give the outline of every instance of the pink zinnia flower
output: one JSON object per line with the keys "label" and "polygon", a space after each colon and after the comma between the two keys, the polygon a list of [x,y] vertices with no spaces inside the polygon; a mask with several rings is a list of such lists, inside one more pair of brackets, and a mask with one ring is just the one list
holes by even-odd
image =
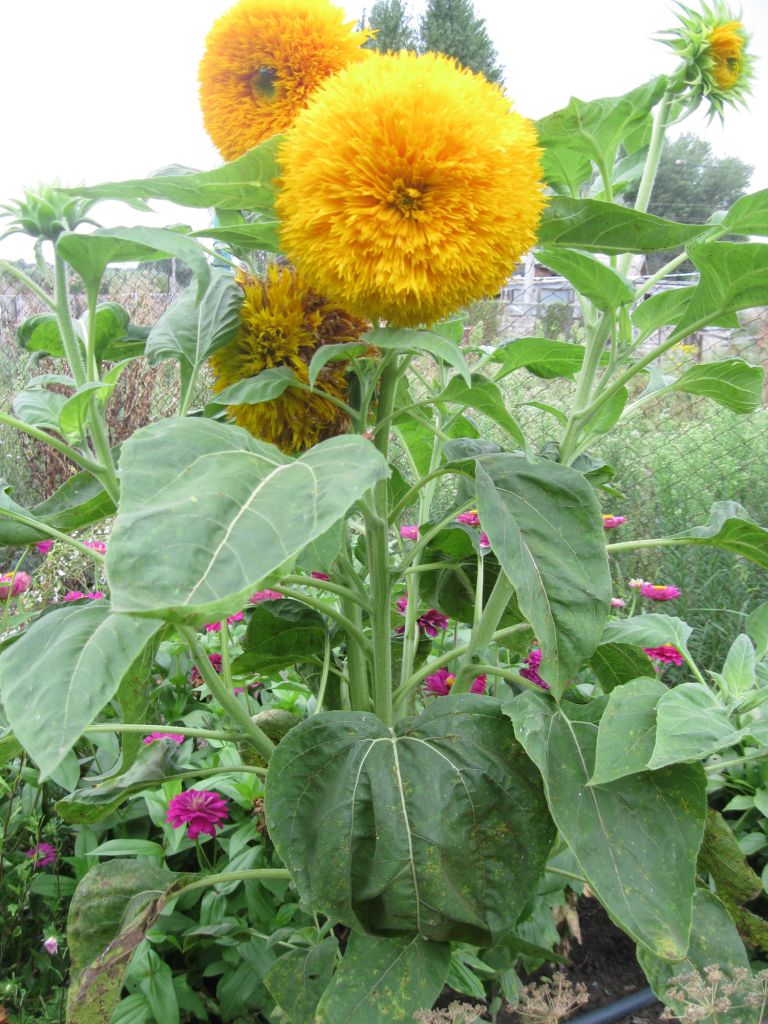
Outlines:
{"label": "pink zinnia flower", "polygon": [[156,740],[170,740],[178,744],[180,744],[184,742],[186,738],[183,734],[178,734],[159,732],[154,732],[144,737],[143,743],[149,744]]}
{"label": "pink zinnia flower", "polygon": [[318,580],[325,581],[330,581],[330,577],[328,574],[321,572],[316,572],[311,572],[311,577]]}
{"label": "pink zinnia flower", "polygon": [[78,591],[68,591],[62,598],[62,601],[66,602],[70,602],[82,599],[86,596],[84,592]]}
{"label": "pink zinnia flower", "polygon": [[249,599],[249,603],[256,604],[266,600],[277,600],[282,599],[283,595],[281,593],[267,589],[254,593]]}
{"label": "pink zinnia flower", "polygon": [[480,526],[479,516],[477,510],[470,510],[457,516],[455,521],[469,526],[478,527]]}
{"label": "pink zinnia flower", "polygon": [[541,662],[542,654],[540,648],[532,648],[524,660],[526,661],[527,667],[520,670],[520,675],[537,686],[546,690],[550,690],[550,685],[541,678],[538,671]]}
{"label": "pink zinnia flower", "polygon": [[[427,676],[425,682],[425,689],[431,693],[437,695],[448,695],[456,679],[455,674],[451,673],[445,668],[440,668],[434,673]],[[471,686],[471,692],[483,694],[486,690],[487,677],[483,674],[475,678]]]}
{"label": "pink zinnia flower", "polygon": [[[428,636],[432,638],[436,638],[439,632],[447,630],[450,620],[436,609],[430,609],[417,619],[417,623],[420,629]],[[396,607],[399,612],[404,614],[407,608],[408,602],[407,595],[397,599],[396,603]],[[404,632],[404,626],[398,626],[395,631],[398,636]]]}
{"label": "pink zinnia flower", "polygon": [[35,546],[38,552],[43,555],[47,555],[51,550],[55,541],[49,539],[36,543]]}
{"label": "pink zinnia flower", "polygon": [[683,664],[684,658],[680,651],[673,645],[669,644],[665,644],[657,647],[643,648],[644,652],[652,659],[664,663],[672,664],[678,666]]}
{"label": "pink zinnia flower", "polygon": [[419,529],[417,525],[402,525],[399,532],[401,538],[407,540],[417,541],[419,537]]}
{"label": "pink zinnia flower", "polygon": [[616,608],[616,609],[625,607],[626,602],[620,598],[611,598],[610,605],[611,608]]}
{"label": "pink zinnia flower", "polygon": [[[208,654],[208,658],[217,673],[221,673],[222,669],[222,655],[216,652]],[[203,679],[196,665],[194,665],[189,678],[192,686],[198,686],[202,684]]]}
{"label": "pink zinnia flower", "polygon": [[396,600],[395,604],[398,611],[404,614],[406,610],[408,602],[407,596],[402,596]]}
{"label": "pink zinnia flower", "polygon": [[52,936],[45,939],[42,944],[43,948],[48,954],[52,956],[58,954],[58,940]]}
{"label": "pink zinnia flower", "polygon": [[603,516],[603,528],[606,530],[615,530],[617,526],[621,526],[622,523],[626,523],[627,519],[623,516]]}
{"label": "pink zinnia flower", "polygon": [[0,575],[0,600],[5,601],[27,591],[31,583],[31,577],[25,572],[10,572]]}
{"label": "pink zinnia flower", "polygon": [[[207,632],[213,632],[211,631],[220,632],[222,623],[219,620],[218,622],[207,623],[202,628]],[[226,622],[230,625],[243,620],[244,616],[243,612],[240,611],[227,618]]]}
{"label": "pink zinnia flower", "polygon": [[105,594],[100,591],[92,591],[86,593],[85,597],[92,600],[99,600],[105,598]]}
{"label": "pink zinnia flower", "polygon": [[43,842],[36,845],[25,853],[26,857],[32,859],[36,867],[42,867],[47,866],[53,863],[57,860],[57,852],[55,847],[48,843]]}
{"label": "pink zinnia flower", "polygon": [[640,590],[642,596],[654,601],[666,601],[674,599],[681,596],[681,591],[673,585],[659,585],[648,583],[644,583]]}
{"label": "pink zinnia flower", "polygon": [[83,545],[101,554],[105,554],[107,549],[106,543],[101,541],[85,541]]}
{"label": "pink zinnia flower", "polygon": [[188,825],[188,839],[196,839],[201,833],[213,837],[217,827],[222,827],[221,822],[229,818],[227,801],[217,793],[192,789],[171,798],[168,805],[166,821],[175,828]]}
{"label": "pink zinnia flower", "polygon": [[483,531],[480,536],[479,543],[481,548],[490,548],[491,546],[487,533]]}

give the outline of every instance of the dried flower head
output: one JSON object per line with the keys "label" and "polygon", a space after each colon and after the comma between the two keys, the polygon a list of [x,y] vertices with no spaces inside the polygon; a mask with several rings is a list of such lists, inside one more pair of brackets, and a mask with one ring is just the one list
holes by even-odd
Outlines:
{"label": "dried flower head", "polygon": [[413,1019],[420,1024],[475,1024],[483,1019],[486,1008],[481,1005],[472,1005],[455,1001],[446,1008],[439,1010],[420,1010],[415,1012]]}
{"label": "dried flower head", "polygon": [[717,964],[710,964],[700,971],[696,970],[671,978],[666,993],[667,1005],[664,1010],[663,1019],[676,1019],[685,1024],[714,1024],[726,1014],[731,1022],[763,1020],[768,1002],[768,969],[753,974],[747,967],[727,968]]}
{"label": "dried flower head", "polygon": [[544,977],[523,987],[520,992],[519,1001],[516,1011],[527,1024],[554,1024],[567,1017],[576,1009],[590,1000],[586,986],[580,982],[575,985],[568,979],[563,971],[556,971],[551,978]]}

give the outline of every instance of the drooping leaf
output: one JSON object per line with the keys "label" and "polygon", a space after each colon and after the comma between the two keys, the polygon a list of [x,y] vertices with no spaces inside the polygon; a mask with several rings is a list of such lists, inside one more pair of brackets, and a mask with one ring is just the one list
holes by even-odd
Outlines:
{"label": "drooping leaf", "polygon": [[279,229],[279,221],[271,219],[265,219],[242,225],[219,226],[198,230],[191,233],[191,237],[204,237],[214,239],[237,248],[273,252],[280,252]]}
{"label": "drooping leaf", "polygon": [[[669,987],[679,988],[679,985],[671,985],[672,979],[689,975],[693,972],[701,974],[707,966],[717,965],[722,969],[725,981],[732,978],[734,969],[744,969],[750,974],[749,960],[741,938],[726,909],[718,899],[706,890],[697,889],[695,895],[690,945],[684,958],[675,962],[659,958],[643,947],[638,947],[638,960],[655,994],[681,1016],[686,1010],[685,1004],[669,997]],[[697,1018],[704,1024],[736,1024],[737,1019],[744,1024],[758,1024],[759,1008],[742,1006],[740,1001],[732,1010],[718,1009],[716,1016],[711,1014]]]}
{"label": "drooping leaf", "polygon": [[15,545],[22,545],[29,544],[45,539],[46,534],[34,526],[35,518],[32,513],[15,502],[10,495],[11,488],[5,479],[0,478],[0,544]]}
{"label": "drooping leaf", "polygon": [[753,641],[756,649],[756,656],[758,660],[763,658],[768,651],[768,602],[766,602],[751,611],[747,617],[745,628],[747,633]]}
{"label": "drooping leaf", "polygon": [[502,365],[494,377],[497,382],[519,368],[525,368],[536,376],[546,379],[561,377],[570,378],[581,369],[584,356],[584,347],[575,344],[542,338],[526,338],[506,343],[498,347],[491,360]]}
{"label": "drooping leaf", "polygon": [[683,246],[709,229],[704,225],[681,224],[630,209],[615,203],[586,199],[574,199],[560,196],[552,199],[544,212],[539,228],[538,241],[540,245],[570,247],[589,252],[616,255],[627,253],[647,254]]}
{"label": "drooping leaf", "polygon": [[295,727],[277,747],[269,765],[266,788],[268,826],[280,858],[288,866],[303,900],[334,919],[381,935],[416,933],[439,942],[454,939],[481,944],[513,927],[544,865],[553,834],[535,769],[519,747],[495,700],[473,694],[441,697],[416,719],[403,720],[390,730],[371,714],[338,711],[317,715]]}
{"label": "drooping leaf", "polygon": [[270,993],[292,1024],[316,1024],[317,1018],[316,1013],[318,1004],[331,979],[339,945],[334,937],[327,937],[318,944],[307,948],[292,949],[274,962],[264,976],[264,982]]}
{"label": "drooping leaf", "polygon": [[378,1024],[385,1020],[394,1024],[410,1024],[417,1010],[430,1008],[440,993],[447,977],[450,960],[450,947],[448,943],[427,941],[419,936],[379,937],[352,932],[341,965],[319,1003],[313,1024]]}
{"label": "drooping leaf", "polygon": [[191,382],[196,372],[209,356],[232,340],[240,325],[240,310],[243,300],[243,291],[230,274],[213,269],[210,284],[199,302],[194,288],[188,287],[150,330],[145,350],[149,365],[154,365],[165,359],[173,358],[182,365],[182,379]]}
{"label": "drooping leaf", "polygon": [[281,366],[267,369],[252,377],[244,379],[228,386],[208,401],[208,407],[220,407],[241,404],[257,404],[276,399],[286,390],[297,383],[297,378],[291,368],[286,366]]}
{"label": "drooping leaf", "polygon": [[[115,508],[114,503],[98,480],[84,470],[67,479],[52,496],[31,509],[31,514],[51,526],[64,532],[80,529],[102,520],[114,514]],[[113,458],[119,458],[118,449],[113,449]]]}
{"label": "drooping leaf", "polygon": [[644,676],[650,676],[653,671],[653,664],[646,654],[629,644],[613,643],[601,643],[595,650],[589,662],[605,693],[611,693],[615,688]]}
{"label": "drooping leaf", "polygon": [[503,706],[514,722],[516,735],[542,773],[549,807],[559,831],[572,850],[593,891],[615,922],[642,946],[665,959],[679,959],[685,956],[689,941],[697,855],[703,835],[706,810],[706,782],[701,766],[685,765],[633,775],[595,787],[588,784],[594,770],[597,727],[608,698],[598,698],[583,705],[564,700],[557,705],[550,697],[529,692]]}
{"label": "drooping leaf", "polygon": [[237,673],[253,672],[268,675],[301,661],[308,661],[315,657],[322,657],[328,629],[327,624],[320,613],[293,599],[284,599],[260,602],[251,614],[243,643],[243,653],[233,661],[233,671]]}
{"label": "drooping leaf", "polygon": [[[632,322],[642,336],[646,336],[658,328],[667,325],[676,325],[682,318],[690,302],[695,290],[694,286],[680,288],[672,288],[650,296],[637,305],[631,315]],[[710,323],[715,326],[737,329],[740,325],[736,314],[732,312],[714,316]]]}
{"label": "drooping leaf", "polygon": [[742,197],[733,204],[722,221],[720,226],[730,233],[749,235],[768,235],[768,189],[764,189]]}
{"label": "drooping leaf", "polygon": [[[21,325],[18,331],[18,338],[20,346],[30,352],[41,352],[56,358],[64,358],[65,352],[57,319],[54,314],[40,314],[30,318]],[[104,359],[104,353],[115,343],[125,338],[129,328],[129,313],[121,306],[113,301],[96,306],[96,315],[95,348],[97,360]]]}
{"label": "drooping leaf", "polygon": [[763,567],[768,569],[768,531],[754,523],[744,508],[736,502],[728,501],[718,501],[711,506],[709,522],[703,526],[691,528],[678,534],[674,534],[671,538],[682,544],[703,544],[713,546],[748,559]]}
{"label": "drooping leaf", "polygon": [[112,1011],[119,999],[124,976],[132,953],[159,912],[164,894],[177,875],[145,859],[116,861],[95,865],[80,882],[70,905],[67,926],[67,939],[72,971],[67,1001],[67,1024],[103,1024],[111,1018]]}
{"label": "drooping leaf", "polygon": [[[120,683],[115,700],[121,709],[123,724],[144,724],[150,703],[154,682],[151,675],[157,650],[163,634],[163,630],[157,632],[135,661]],[[138,754],[145,745],[143,736],[136,732],[125,732],[120,735],[120,749],[121,753],[119,772],[122,775],[132,766]]]}
{"label": "drooping leaf", "polygon": [[353,357],[364,355],[369,348],[364,342],[350,342],[348,343],[325,344],[318,347],[312,357],[309,367],[308,384],[313,388],[320,372],[329,361],[345,361]]}
{"label": "drooping leaf", "polygon": [[58,433],[60,429],[59,420],[62,409],[67,400],[66,396],[59,393],[50,391],[36,383],[37,378],[33,378],[30,384],[17,394],[13,400],[13,410],[16,417],[28,425]]}
{"label": "drooping leaf", "polygon": [[[494,551],[517,594],[520,609],[534,629],[542,650],[541,675],[558,695],[599,644],[609,609],[611,584],[601,516],[593,490],[583,475],[567,467],[550,462],[531,464],[519,456],[505,454],[486,457],[478,461],[476,477],[479,515]],[[554,543],[558,537],[567,543]]]}
{"label": "drooping leaf", "polygon": [[[409,418],[407,414],[395,420],[395,430],[409,457],[419,477],[426,475],[429,471],[432,447],[434,436],[426,427],[419,422]],[[479,439],[480,435],[479,431],[472,421],[464,416],[459,416],[445,432],[450,437],[456,439]]]}
{"label": "drooping leaf", "polygon": [[138,261],[150,261],[175,257],[186,263],[196,278],[198,299],[202,297],[210,281],[210,269],[205,253],[197,242],[184,234],[163,228],[140,227],[119,227],[110,229],[98,229],[88,235],[69,233],[61,236],[57,244],[57,250],[82,279],[87,289],[96,292],[108,264]]}
{"label": "drooping leaf", "polygon": [[470,372],[463,355],[457,344],[434,331],[388,328],[378,328],[364,334],[363,338],[367,343],[384,350],[407,351],[425,351],[454,367],[469,386]]}
{"label": "drooping leaf", "polygon": [[459,377],[453,377],[444,390],[434,398],[435,402],[457,404],[465,408],[473,408],[483,413],[504,429],[521,448],[526,449],[526,440],[519,425],[508,411],[503,395],[497,384],[481,374],[472,373],[470,385]]}
{"label": "drooping leaf", "polygon": [[[154,613],[178,621],[215,621],[245,601],[269,574],[292,560],[305,546],[325,533],[372,484],[388,475],[388,466],[374,446],[357,436],[343,436],[324,441],[294,460],[239,428],[203,419],[165,420],[142,429],[124,444],[121,456],[122,503],[112,531],[106,563],[113,607],[122,612]],[[163,451],[162,464],[157,461],[158,447]]]}
{"label": "drooping leaf", "polygon": [[[160,621],[113,614],[107,602],[102,600],[82,607],[64,607],[38,619],[19,640],[0,654],[0,691],[9,722],[17,738],[39,766],[42,778],[49,777],[84,731],[114,694],[141,651],[162,625]],[[30,704],[30,693],[36,696]]]}
{"label": "drooping leaf", "polygon": [[659,613],[648,614],[636,615],[626,619],[612,619],[605,624],[601,644],[611,643],[633,645],[639,647],[655,647],[671,644],[688,656],[687,641],[693,631],[684,621],[676,617]]}
{"label": "drooping leaf", "polygon": [[744,414],[756,411],[761,407],[765,372],[761,367],[753,366],[738,358],[731,358],[710,363],[703,363],[687,368],[673,385],[675,391],[703,396],[734,412]]}
{"label": "drooping leaf", "polygon": [[631,304],[635,297],[634,291],[626,279],[616,271],[589,255],[574,250],[540,247],[537,251],[538,260],[557,274],[565,278],[597,308],[606,311],[612,311],[620,306]]}
{"label": "drooping leaf", "polygon": [[696,330],[700,324],[711,322],[713,318],[743,309],[768,305],[768,245],[758,243],[697,242],[687,245],[688,255],[699,271],[700,278],[682,319],[678,325],[678,331]]}
{"label": "drooping leaf", "polygon": [[595,786],[626,776],[646,771],[652,756],[656,737],[656,707],[661,697],[668,692],[667,687],[657,679],[648,677],[634,680],[619,687],[610,694],[605,710],[600,720],[595,756],[595,766],[590,785]]}

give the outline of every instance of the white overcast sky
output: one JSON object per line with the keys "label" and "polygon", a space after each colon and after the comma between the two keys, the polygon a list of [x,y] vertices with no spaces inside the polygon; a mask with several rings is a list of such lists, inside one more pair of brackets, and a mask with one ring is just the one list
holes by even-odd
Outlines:
{"label": "white overcast sky", "polygon": [[[197,67],[211,22],[231,6],[230,0],[67,0],[12,3],[8,0],[0,5],[0,36],[3,42],[0,64],[0,202],[19,195],[21,187],[55,179],[66,185],[141,176],[172,162],[207,169],[221,162],[203,130],[197,99]],[[674,66],[671,51],[649,37],[675,23],[671,0],[475,0],[475,9],[485,20],[506,72],[506,88],[521,113],[535,119],[565,105],[572,94],[584,99],[619,94]],[[757,79],[749,111],[727,109],[725,126],[696,114],[684,127],[707,138],[717,156],[735,156],[756,167],[751,188],[768,188],[768,0],[741,0],[742,19],[753,37],[751,49],[758,56]],[[97,217],[110,224],[135,223],[137,215],[127,207],[97,206]],[[13,237],[0,244],[0,257],[27,256],[28,247]],[[356,19],[370,0],[343,0],[350,19]],[[189,213],[175,208],[163,211],[168,222],[191,219]],[[410,8],[418,13],[422,3],[414,0]]]}

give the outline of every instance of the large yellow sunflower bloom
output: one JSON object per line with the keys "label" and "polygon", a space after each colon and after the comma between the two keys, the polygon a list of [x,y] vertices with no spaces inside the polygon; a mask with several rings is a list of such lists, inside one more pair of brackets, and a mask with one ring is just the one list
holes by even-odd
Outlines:
{"label": "large yellow sunflower bloom", "polygon": [[500,89],[441,55],[401,53],[371,57],[329,79],[298,117],[279,153],[282,175],[277,204],[283,249],[315,287],[357,315],[384,319],[393,327],[435,322],[468,302],[499,291],[520,256],[533,245],[544,202],[538,149],[532,124],[514,111]]}
{"label": "large yellow sunflower bloom", "polygon": [[740,22],[733,21],[716,27],[712,32],[709,38],[708,54],[712,61],[711,75],[719,89],[727,91],[735,86],[739,79],[741,73],[742,57],[745,41],[743,27]]}
{"label": "large yellow sunflower bloom", "polygon": [[[303,384],[308,384],[308,369],[313,354],[322,344],[356,342],[369,326],[318,295],[290,268],[281,268],[272,264],[264,281],[248,276],[241,281],[245,295],[241,316],[241,325],[234,339],[211,357],[215,392],[274,367],[289,367]],[[295,453],[346,430],[348,423],[346,413],[325,396],[347,400],[346,363],[334,360],[321,369],[315,386],[320,394],[289,387],[278,397],[266,402],[228,406],[228,416],[256,437],[273,444],[288,453]]]}
{"label": "large yellow sunflower bloom", "polygon": [[242,0],[216,21],[206,40],[206,51],[200,65],[200,95],[205,127],[225,160],[235,159],[260,142],[287,129],[321,82],[351,62],[369,56],[361,47],[371,33],[353,31],[354,22],[344,22],[344,11],[325,0]]}

